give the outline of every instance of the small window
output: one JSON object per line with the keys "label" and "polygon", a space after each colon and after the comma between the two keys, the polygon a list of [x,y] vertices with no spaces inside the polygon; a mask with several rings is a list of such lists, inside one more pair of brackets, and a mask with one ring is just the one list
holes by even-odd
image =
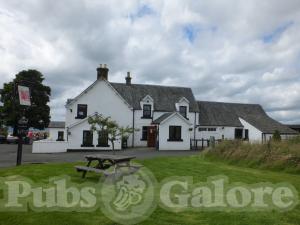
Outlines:
{"label": "small window", "polygon": [[64,141],[64,131],[58,131],[58,136],[57,141]]}
{"label": "small window", "polygon": [[108,144],[108,135],[107,131],[100,131],[98,134],[98,145],[96,146],[101,147],[106,147],[110,146]]}
{"label": "small window", "polygon": [[181,134],[181,126],[169,126],[169,140],[167,141],[182,141]]}
{"label": "small window", "polygon": [[208,128],[208,131],[215,132],[216,130],[216,128]]}
{"label": "small window", "polygon": [[207,131],[207,128],[200,128],[202,127],[198,128],[199,133],[200,132],[203,131]]}
{"label": "small window", "polygon": [[77,117],[75,118],[82,119],[87,117],[87,105],[85,104],[78,104],[77,107]]}
{"label": "small window", "polygon": [[148,126],[143,126],[142,129],[142,139],[140,140],[147,140],[148,138]]}
{"label": "small window", "polygon": [[143,107],[143,118],[151,118],[151,105],[149,104],[144,104]]}
{"label": "small window", "polygon": [[187,118],[187,107],[185,106],[180,106],[179,108],[179,112],[183,117]]}
{"label": "small window", "polygon": [[245,140],[249,140],[249,130],[247,129],[245,129]]}
{"label": "small window", "polygon": [[93,133],[89,130],[84,130],[83,133],[83,138],[82,147],[93,147]]}

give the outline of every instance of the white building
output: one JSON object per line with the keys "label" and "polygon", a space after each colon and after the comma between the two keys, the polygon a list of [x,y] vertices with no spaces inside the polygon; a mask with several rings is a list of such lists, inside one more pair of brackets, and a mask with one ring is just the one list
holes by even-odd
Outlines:
{"label": "white building", "polygon": [[46,130],[48,133],[48,140],[57,141],[65,141],[66,136],[65,131],[65,122],[61,121],[51,121],[49,124],[47,129]]}
{"label": "white building", "polygon": [[[91,132],[88,117],[97,113],[116,121],[121,126],[129,126],[137,130],[127,139],[127,146],[132,147],[154,147],[160,150],[189,150],[196,140],[208,139],[212,137],[216,139],[243,139],[262,142],[268,140],[277,129],[280,132],[283,138],[288,138],[296,134],[296,132],[272,119],[266,114],[260,105],[226,103],[208,102],[201,101],[197,102],[190,88],[154,85],[132,84],[130,74],[128,73],[124,83],[117,83],[109,82],[108,68],[100,66],[97,70],[97,77],[96,81],[74,98],[68,100],[65,106],[66,110],[65,132],[63,133],[64,141],[57,149],[74,150],[108,150],[113,148],[108,141],[107,134],[103,133]],[[49,135],[54,141],[59,132],[62,134],[62,130],[53,130]],[[115,149],[122,149],[122,144],[121,139],[115,142]],[[38,151],[42,152],[42,144],[40,144]],[[51,148],[47,146],[47,151]]]}
{"label": "white building", "polygon": [[[131,135],[127,141],[127,145],[131,147],[156,147],[159,149],[165,149],[176,150],[174,149],[186,150],[190,150],[190,139],[195,138],[195,133],[193,127],[197,126],[198,114],[198,105],[190,88],[150,85],[132,84],[129,72],[124,83],[113,83],[108,81],[108,68],[102,67],[97,69],[97,80],[90,86],[75,98],[67,101],[66,108],[66,124],[68,144],[68,149],[95,149],[99,150],[108,149],[112,149],[105,134],[91,133],[87,118],[96,113],[101,114],[105,117],[109,116],[121,126],[129,126],[139,130]],[[115,143],[115,148],[120,149],[122,144],[120,140]],[[161,118],[165,118],[161,123],[157,123]]]}
{"label": "white building", "polygon": [[199,112],[199,125],[197,134],[197,138],[202,139],[202,138],[206,139],[212,136],[216,139],[241,139],[248,140],[252,142],[256,142],[263,143],[271,139],[272,136],[276,130],[280,132],[282,139],[286,139],[296,136],[297,132],[269,117],[260,105],[256,104],[248,104],[230,103],[216,102],[198,101]]}

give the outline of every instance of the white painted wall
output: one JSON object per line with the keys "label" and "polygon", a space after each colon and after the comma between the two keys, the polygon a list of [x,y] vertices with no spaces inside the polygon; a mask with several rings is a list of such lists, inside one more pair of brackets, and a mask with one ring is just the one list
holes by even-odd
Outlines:
{"label": "white painted wall", "polygon": [[[190,137],[191,139],[189,128],[192,127],[180,118],[177,116],[172,116],[171,118],[166,120],[164,123],[160,124],[159,129],[159,150],[190,150]],[[173,126],[171,125],[177,126],[181,126],[181,134],[183,141],[179,142],[168,141],[169,137],[169,126]]]}
{"label": "white painted wall", "polygon": [[[88,91],[84,94],[77,100],[66,107],[66,127],[70,127],[70,125],[76,123],[82,119],[74,119],[77,115],[77,104],[88,104],[87,115],[91,115],[97,112],[101,114],[106,117],[109,116],[114,120],[120,125],[123,126],[132,125],[132,111],[130,108],[122,99],[112,88],[106,81],[98,80],[98,82]],[[72,111],[71,113],[70,108]]]}
{"label": "white painted wall", "polygon": [[68,139],[67,138],[66,133],[64,128],[47,128],[49,133],[49,137],[47,139],[49,140],[56,141],[58,137],[58,133],[59,131],[63,131],[64,133],[64,140]]}
{"label": "white painted wall", "polygon": [[238,127],[227,127],[207,126],[203,126],[201,127],[210,128],[216,128],[216,131],[199,131],[198,127],[197,129],[196,127],[196,139],[208,139],[212,136],[216,139],[222,139],[223,134],[224,135],[224,139],[226,139],[230,140],[234,139],[235,135],[235,129]]}
{"label": "white painted wall", "polygon": [[[83,131],[86,130],[90,130],[90,125],[89,125],[87,120],[85,120],[85,121],[75,126],[69,130],[70,133],[68,137],[68,144],[67,148],[69,149],[76,150],[82,150],[86,149],[91,150],[112,150],[112,146],[110,142],[108,144],[111,146],[107,147],[97,147],[98,141],[98,136],[97,132],[94,132],[93,135],[93,143],[94,147],[81,147],[83,139]],[[115,150],[120,150],[121,148],[121,140],[117,140],[113,143],[115,143]]]}
{"label": "white painted wall", "polygon": [[[151,126],[152,120],[153,119],[143,119],[141,118],[143,114],[142,110],[137,110],[136,109],[134,119],[135,117],[135,128],[139,129],[139,131],[136,131],[134,135],[135,135],[134,144],[135,147],[146,147],[147,145],[147,141],[141,140],[142,138],[142,127],[145,126]],[[188,113],[187,116],[189,118],[189,122],[193,124],[193,128],[194,127],[195,119],[195,113]],[[158,118],[162,115],[166,113],[167,112],[162,112],[154,111],[152,114],[154,120]],[[194,131],[191,131],[190,133],[190,137],[193,137],[194,133]],[[198,115],[196,115],[196,120],[197,122]],[[131,140],[132,137],[130,137],[130,143],[132,143]]]}
{"label": "white painted wall", "polygon": [[[83,130],[90,130],[89,125],[87,121],[79,125],[71,126],[83,120],[81,119],[74,119],[77,115],[77,104],[88,104],[87,112],[87,116],[92,115],[96,112],[106,117],[110,116],[114,120],[121,126],[132,126],[132,111],[129,107],[117,93],[110,86],[106,81],[99,80],[93,87],[74,102],[66,107],[66,127],[70,127],[68,131],[72,133],[68,137],[69,143],[68,148],[73,149],[86,149],[86,147],[81,147],[82,142]],[[121,148],[120,141],[115,143],[116,150]],[[94,136],[94,141],[97,141],[96,133]],[[99,147],[93,147],[96,149],[104,149]],[[131,143],[131,138],[129,138],[129,146]]]}
{"label": "white painted wall", "polygon": [[[77,100],[66,107],[66,127],[70,127],[71,135],[68,136],[69,143],[68,148],[73,149],[86,149],[81,147],[82,141],[83,129],[89,130],[89,126],[87,122],[85,122],[79,125],[71,126],[81,121],[81,119],[74,119],[77,115],[77,104],[88,104],[87,115],[91,115],[97,112],[105,117],[109,116],[119,124],[122,126],[133,126],[133,111],[113,89],[107,82],[99,80],[94,86],[81,96]],[[134,115],[134,128],[139,130],[134,132],[134,147],[143,147],[147,146],[147,141],[142,141],[142,126],[151,126],[152,121],[167,112],[152,112],[153,116],[153,119],[146,119],[142,118],[143,110],[135,110]],[[189,106],[187,116],[189,119],[190,123],[195,124],[195,113],[189,113]],[[146,102],[151,99],[146,98],[141,101],[141,107],[143,103],[152,105],[153,110],[155,106],[155,102]],[[132,135],[129,136],[128,143],[128,147],[132,146]],[[180,105],[188,106],[187,101],[181,101],[176,107]],[[194,130],[188,136],[193,137]],[[94,136],[94,142],[98,139]]]}
{"label": "white painted wall", "polygon": [[67,142],[65,141],[57,141],[45,140],[41,140],[39,141],[34,141],[32,145],[32,153],[59,153],[66,152],[67,150]]}
{"label": "white painted wall", "polygon": [[262,141],[262,132],[252,125],[243,119],[241,118],[239,118],[240,121],[244,127],[244,129],[248,129],[249,131],[249,140],[250,142],[254,142],[261,143]]}

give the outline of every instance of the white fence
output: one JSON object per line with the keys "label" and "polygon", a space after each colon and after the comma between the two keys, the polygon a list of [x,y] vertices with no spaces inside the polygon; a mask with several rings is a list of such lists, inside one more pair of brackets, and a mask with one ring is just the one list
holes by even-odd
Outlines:
{"label": "white fence", "polygon": [[57,153],[66,152],[67,150],[67,146],[68,142],[64,141],[59,141],[45,140],[42,140],[38,141],[34,141],[32,147],[32,153]]}

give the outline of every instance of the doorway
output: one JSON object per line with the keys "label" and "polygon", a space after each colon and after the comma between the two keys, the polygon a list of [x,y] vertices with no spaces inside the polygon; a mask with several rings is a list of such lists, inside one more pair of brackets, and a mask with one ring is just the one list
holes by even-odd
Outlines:
{"label": "doorway", "polygon": [[150,147],[156,147],[156,140],[157,134],[157,130],[155,126],[150,126],[149,128],[148,126],[147,137],[147,146]]}

